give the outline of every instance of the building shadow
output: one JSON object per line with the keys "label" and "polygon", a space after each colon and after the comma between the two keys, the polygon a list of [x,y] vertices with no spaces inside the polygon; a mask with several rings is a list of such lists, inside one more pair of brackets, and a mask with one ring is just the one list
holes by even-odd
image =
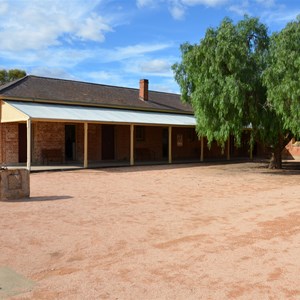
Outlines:
{"label": "building shadow", "polygon": [[65,200],[73,198],[73,197],[65,195],[61,195],[63,196],[48,196],[32,197],[19,199],[5,200],[5,202],[37,202],[50,201],[54,201]]}

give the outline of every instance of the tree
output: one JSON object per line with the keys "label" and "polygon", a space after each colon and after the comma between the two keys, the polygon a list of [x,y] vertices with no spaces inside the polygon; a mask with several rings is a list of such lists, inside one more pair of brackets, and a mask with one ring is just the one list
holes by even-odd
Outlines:
{"label": "tree", "polygon": [[264,76],[264,82],[267,88],[267,94],[269,102],[280,116],[283,122],[283,126],[285,130],[290,130],[295,135],[300,136],[300,55],[300,14],[296,21],[288,23],[284,29],[280,32],[272,35],[271,39],[269,55],[269,61]]}
{"label": "tree", "polygon": [[196,129],[199,136],[206,136],[210,144],[214,139],[223,146],[230,135],[234,135],[236,144],[239,147],[243,130],[247,127],[251,127],[251,143],[258,139],[273,148],[275,166],[281,168],[281,153],[279,149],[284,141],[286,134],[283,130],[282,122],[275,111],[269,104],[267,100],[267,90],[263,84],[262,77],[267,65],[269,46],[270,41],[266,26],[257,19],[246,16],[236,24],[226,17],[217,28],[209,28],[200,43],[192,45],[188,43],[181,45],[182,61],[173,66],[176,80],[180,87],[182,101],[192,104],[197,122]]}
{"label": "tree", "polygon": [[1,70],[0,71],[0,85],[2,85],[6,83],[10,82],[23,77],[26,76],[26,72],[22,70],[16,69],[7,70],[3,69]]}

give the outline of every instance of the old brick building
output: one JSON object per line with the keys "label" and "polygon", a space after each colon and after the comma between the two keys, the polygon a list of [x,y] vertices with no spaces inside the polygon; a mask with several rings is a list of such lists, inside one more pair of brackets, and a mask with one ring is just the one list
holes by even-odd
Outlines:
{"label": "old brick building", "polygon": [[[249,132],[245,131],[242,145],[240,149],[235,148],[233,139],[229,138],[227,147],[224,152],[215,142],[208,148],[206,138],[198,138],[194,129],[196,123],[191,107],[181,103],[179,95],[148,90],[148,80],[141,80],[139,89],[128,88],[41,77],[33,76],[27,76],[21,79],[5,85],[0,88],[1,105],[0,142],[0,163],[8,165],[27,165],[28,170],[32,166],[57,164],[61,165],[80,164],[85,167],[108,162],[132,165],[141,162],[156,163],[161,162],[198,161],[208,159],[228,159],[232,157],[251,157],[248,144]],[[261,149],[254,149],[256,154]]]}

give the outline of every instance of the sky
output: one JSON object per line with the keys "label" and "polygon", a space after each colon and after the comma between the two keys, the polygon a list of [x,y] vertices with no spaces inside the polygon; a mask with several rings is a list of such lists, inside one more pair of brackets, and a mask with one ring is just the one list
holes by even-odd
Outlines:
{"label": "sky", "polygon": [[218,26],[224,17],[229,17],[235,22],[243,18],[245,14],[259,18],[261,22],[266,23],[270,33],[281,30],[290,21],[295,20],[296,16],[300,14],[300,0],[135,0],[122,1],[118,0],[0,0],[0,69],[12,69],[16,68],[25,70],[27,74],[97,83],[127,87],[138,88],[140,79],[144,78],[149,80],[149,89],[166,92],[179,93],[179,87],[175,81],[171,66],[175,63],[180,61],[180,45],[185,42],[198,43],[204,36],[207,28]]}

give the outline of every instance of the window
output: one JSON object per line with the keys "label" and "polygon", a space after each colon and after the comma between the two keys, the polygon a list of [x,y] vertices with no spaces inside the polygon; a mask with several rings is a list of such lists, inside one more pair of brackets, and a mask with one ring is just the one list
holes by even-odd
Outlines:
{"label": "window", "polygon": [[145,126],[136,126],[135,131],[135,137],[137,142],[141,142],[145,141]]}
{"label": "window", "polygon": [[183,145],[183,134],[177,134],[177,147],[182,147]]}

